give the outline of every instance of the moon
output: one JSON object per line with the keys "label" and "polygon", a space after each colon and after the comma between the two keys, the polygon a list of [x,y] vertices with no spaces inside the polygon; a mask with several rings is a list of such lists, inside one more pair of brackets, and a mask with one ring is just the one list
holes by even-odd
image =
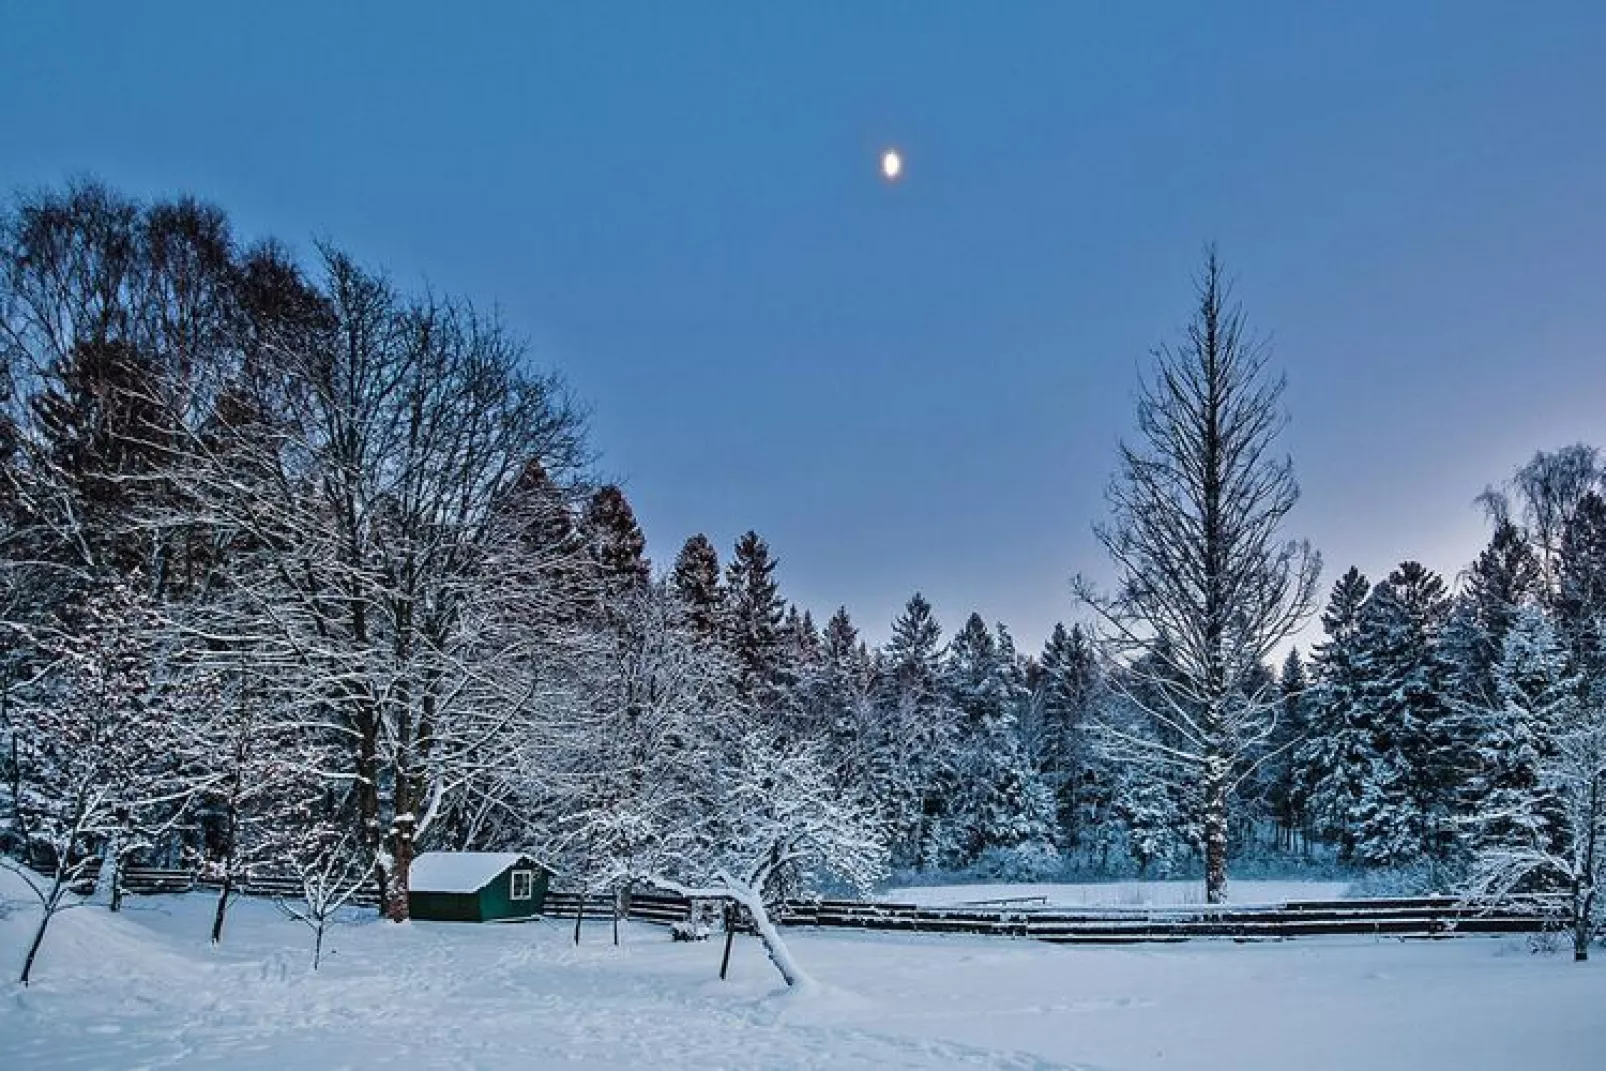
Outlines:
{"label": "moon", "polygon": [[903,170],[903,162],[900,153],[895,149],[888,148],[881,156],[881,168],[884,178],[890,182],[898,180]]}

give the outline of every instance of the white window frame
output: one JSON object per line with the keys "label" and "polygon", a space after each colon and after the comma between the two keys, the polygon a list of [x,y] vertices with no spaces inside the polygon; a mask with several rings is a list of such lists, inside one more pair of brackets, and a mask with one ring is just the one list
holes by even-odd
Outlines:
{"label": "white window frame", "polygon": [[[534,874],[533,870],[516,870],[511,872],[510,879],[510,900],[524,901],[533,899]],[[524,883],[524,893],[520,896],[520,878]]]}

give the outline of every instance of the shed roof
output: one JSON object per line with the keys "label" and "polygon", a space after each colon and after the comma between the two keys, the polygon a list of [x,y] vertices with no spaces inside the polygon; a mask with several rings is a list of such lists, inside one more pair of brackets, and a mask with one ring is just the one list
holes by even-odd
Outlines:
{"label": "shed roof", "polygon": [[538,866],[538,862],[526,854],[517,852],[424,852],[414,858],[409,875],[409,890],[418,892],[475,893],[511,866],[523,862]]}

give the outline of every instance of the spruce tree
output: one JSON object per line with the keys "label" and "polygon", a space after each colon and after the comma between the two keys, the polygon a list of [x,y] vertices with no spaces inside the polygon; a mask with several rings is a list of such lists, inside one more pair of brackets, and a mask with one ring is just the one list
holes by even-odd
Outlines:
{"label": "spruce tree", "polygon": [[917,592],[893,623],[891,638],[883,652],[878,685],[878,742],[874,775],[878,796],[884,803],[896,864],[922,869],[934,861],[936,846],[933,837],[946,805],[941,791],[953,776],[958,713],[948,698],[942,664],[941,629],[927,600]]}
{"label": "spruce tree", "polygon": [[1494,670],[1501,657],[1505,637],[1522,608],[1545,597],[1545,583],[1539,559],[1521,529],[1508,520],[1499,521],[1489,543],[1468,570],[1446,634],[1447,655],[1454,664],[1456,697],[1467,702],[1487,705],[1495,700]]}
{"label": "spruce tree", "polygon": [[1343,860],[1355,856],[1358,812],[1373,754],[1373,734],[1370,709],[1361,700],[1371,666],[1362,640],[1362,613],[1372,588],[1366,577],[1353,567],[1336,582],[1321,618],[1326,639],[1314,648],[1311,692],[1305,707],[1309,723],[1308,737],[1297,749],[1295,765],[1310,775],[1309,808],[1311,819],[1324,838],[1338,843]]}
{"label": "spruce tree", "polygon": [[670,577],[670,583],[684,609],[687,621],[699,636],[710,639],[718,634],[722,617],[724,595],[717,552],[711,541],[704,535],[699,533],[687,539],[676,558]]}
{"label": "spruce tree", "polygon": [[1107,793],[1097,783],[1096,765],[1090,741],[1092,710],[1097,684],[1096,653],[1079,623],[1068,631],[1057,622],[1044,649],[1034,695],[1035,733],[1038,768],[1055,798],[1059,843],[1068,849],[1077,847],[1085,825],[1095,820],[1096,812]]}
{"label": "spruce tree", "polygon": [[1473,848],[1481,855],[1518,850],[1557,852],[1563,840],[1559,802],[1552,786],[1544,783],[1544,770],[1553,763],[1557,731],[1572,721],[1579,694],[1566,647],[1540,607],[1523,606],[1509,626],[1495,670],[1496,701],[1476,717],[1477,807],[1471,818]]}
{"label": "spruce tree", "polygon": [[1276,825],[1281,846],[1287,849],[1294,848],[1295,839],[1307,827],[1306,810],[1312,785],[1308,770],[1298,759],[1298,749],[1307,741],[1309,734],[1307,707],[1310,686],[1304,662],[1297,648],[1291,649],[1283,664],[1278,685],[1284,700],[1276,728],[1267,743],[1267,756],[1260,769],[1266,807]]}
{"label": "spruce tree", "polygon": [[830,742],[837,782],[844,792],[867,796],[871,793],[875,746],[873,698],[874,687],[872,659],[845,607],[839,607],[829,620],[819,639],[819,659],[809,698],[815,722],[824,738]]}
{"label": "spruce tree", "polygon": [[1011,637],[1001,625],[993,632],[973,613],[949,645],[944,664],[945,687],[958,716],[953,746],[953,768],[942,787],[944,805],[941,820],[933,828],[932,844],[938,863],[957,870],[981,862],[993,876],[1031,877],[1047,869],[1055,860],[1053,798],[1026,757],[1020,734],[1020,719],[1029,701],[1025,676]]}
{"label": "spruce tree", "polygon": [[81,567],[109,568],[120,573],[161,565],[153,560],[150,545],[135,523],[140,509],[158,495],[156,476],[171,455],[176,435],[161,405],[157,369],[149,357],[124,341],[82,342],[48,370],[45,389],[33,401],[50,479],[72,500],[73,525],[57,525],[61,531],[77,530],[64,546]]}
{"label": "spruce tree", "polygon": [[1450,606],[1443,579],[1417,562],[1405,561],[1374,589],[1361,615],[1362,646],[1368,665],[1359,700],[1372,730],[1372,756],[1355,816],[1356,855],[1370,865],[1397,865],[1426,858],[1434,865],[1448,860],[1455,843],[1456,801],[1466,760],[1462,730],[1448,707],[1446,690],[1449,668],[1439,644]]}
{"label": "spruce tree", "polygon": [[723,624],[725,642],[736,661],[738,690],[745,700],[772,707],[777,698],[777,690],[783,686],[787,660],[782,634],[787,605],[780,596],[774,574],[778,561],[771,556],[768,544],[751,529],[737,541],[732,559],[726,570],[726,591]]}
{"label": "spruce tree", "polygon": [[1559,580],[1555,603],[1558,625],[1581,670],[1606,670],[1601,662],[1606,659],[1606,498],[1592,491],[1582,498],[1563,532],[1558,570]]}
{"label": "spruce tree", "polygon": [[618,600],[645,587],[650,576],[650,563],[644,555],[646,540],[628,501],[619,487],[609,484],[596,489],[587,503],[583,523],[589,554],[600,581],[601,597],[606,601]]}

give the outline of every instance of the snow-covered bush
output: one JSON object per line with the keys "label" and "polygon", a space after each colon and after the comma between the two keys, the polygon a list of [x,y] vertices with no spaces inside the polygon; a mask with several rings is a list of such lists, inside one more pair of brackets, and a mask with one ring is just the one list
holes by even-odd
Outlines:
{"label": "snow-covered bush", "polygon": [[669,931],[672,940],[680,942],[691,942],[707,940],[711,932],[710,928],[702,922],[694,919],[686,919],[670,924]]}
{"label": "snow-covered bush", "polygon": [[1040,841],[1032,841],[1010,847],[992,847],[984,850],[972,868],[975,875],[985,879],[1010,882],[1029,882],[1046,880],[1060,874],[1065,860],[1051,844]]}

